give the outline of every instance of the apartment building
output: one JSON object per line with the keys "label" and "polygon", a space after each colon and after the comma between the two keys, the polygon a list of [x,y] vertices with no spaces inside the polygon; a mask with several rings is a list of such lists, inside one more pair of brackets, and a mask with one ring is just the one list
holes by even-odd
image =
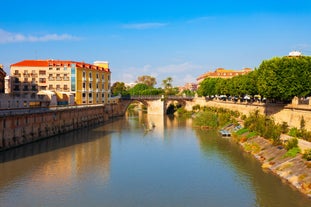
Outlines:
{"label": "apartment building", "polygon": [[206,78],[231,78],[235,76],[242,75],[246,74],[252,71],[252,69],[250,68],[245,68],[241,70],[229,70],[222,68],[217,68],[215,71],[211,72],[204,73],[204,74],[199,76],[197,79],[197,83],[199,84]]}
{"label": "apartment building", "polygon": [[4,93],[5,89],[4,85],[5,87],[5,78],[6,74],[3,68],[3,66],[4,65],[0,64],[0,93]]}
{"label": "apartment building", "polygon": [[11,81],[11,93],[15,94],[35,96],[38,92],[51,91],[62,96],[62,94],[74,94],[76,104],[89,104],[108,103],[110,95],[110,79],[111,74],[108,62],[99,61],[95,64],[88,64],[88,63],[64,60],[24,60],[20,62],[10,65],[10,73],[13,78]]}

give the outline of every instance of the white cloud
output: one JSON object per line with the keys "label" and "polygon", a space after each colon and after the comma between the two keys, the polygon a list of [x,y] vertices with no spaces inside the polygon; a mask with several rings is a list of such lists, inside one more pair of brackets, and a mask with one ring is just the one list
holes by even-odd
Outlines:
{"label": "white cloud", "polygon": [[145,29],[150,29],[163,27],[169,24],[165,23],[153,22],[148,22],[150,23],[144,23],[130,24],[126,24],[122,25],[123,28],[128,29],[136,29],[140,30]]}
{"label": "white cloud", "polygon": [[193,64],[188,62],[183,62],[185,63],[177,64],[173,64],[162,66],[159,67],[155,69],[157,71],[161,73],[176,73],[193,71],[198,69],[202,69],[202,66],[196,65]]}
{"label": "white cloud", "polygon": [[67,34],[48,34],[41,36],[26,35],[17,33],[13,33],[0,29],[0,44],[8,43],[23,42],[39,42],[56,41],[73,40],[77,40],[80,38]]}
{"label": "white cloud", "polygon": [[202,16],[204,17],[200,17],[188,20],[188,21],[185,22],[187,23],[196,23],[209,21],[210,20],[215,18],[212,16]]}
{"label": "white cloud", "polygon": [[144,65],[139,67],[131,67],[121,70],[127,72],[117,74],[113,74],[115,81],[119,81],[127,83],[135,82],[139,76],[145,75],[149,75],[156,78],[157,82],[157,86],[161,86],[163,80],[169,77],[173,77],[173,86],[182,86],[186,84],[184,83],[189,83],[196,82],[196,76],[200,76],[203,66],[193,64],[189,62],[185,62],[178,64],[172,64],[161,66],[153,66],[149,64]]}

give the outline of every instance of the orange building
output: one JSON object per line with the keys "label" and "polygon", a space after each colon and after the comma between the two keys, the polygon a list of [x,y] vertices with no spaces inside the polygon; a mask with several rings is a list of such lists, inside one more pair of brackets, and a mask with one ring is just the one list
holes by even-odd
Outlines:
{"label": "orange building", "polygon": [[98,63],[92,64],[81,62],[62,60],[25,60],[11,65],[10,70],[11,75],[17,79],[12,84],[13,91],[11,90],[13,94],[28,95],[35,96],[36,93],[42,91],[52,91],[56,93],[66,93],[74,95],[76,104],[90,104],[107,103],[110,96],[110,78],[111,73],[108,67],[108,62],[104,62],[105,64],[98,65]]}
{"label": "orange building", "polygon": [[210,72],[204,73],[204,74],[200,76],[196,79],[198,84],[199,84],[206,78],[231,78],[235,76],[242,75],[246,74],[252,71],[252,69],[250,68],[245,68],[241,70],[227,70],[223,68],[217,68],[214,72]]}

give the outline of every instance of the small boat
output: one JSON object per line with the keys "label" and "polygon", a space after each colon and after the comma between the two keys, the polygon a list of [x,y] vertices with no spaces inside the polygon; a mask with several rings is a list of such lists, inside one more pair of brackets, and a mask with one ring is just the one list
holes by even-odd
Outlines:
{"label": "small boat", "polygon": [[219,131],[222,136],[226,137],[230,137],[231,135],[231,133],[229,131],[225,130],[224,131],[223,129]]}

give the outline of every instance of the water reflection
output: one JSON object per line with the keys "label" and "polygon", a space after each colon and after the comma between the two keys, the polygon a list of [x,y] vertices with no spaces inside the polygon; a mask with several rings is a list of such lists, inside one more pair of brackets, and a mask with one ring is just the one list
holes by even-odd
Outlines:
{"label": "water reflection", "polygon": [[195,130],[202,152],[207,158],[216,157],[221,159],[224,165],[230,166],[230,169],[234,169],[237,174],[236,178],[242,186],[245,185],[256,195],[256,206],[278,206],[283,207],[300,206],[302,207],[311,202],[311,200],[287,184],[282,182],[277,176],[273,175],[269,172],[264,172],[261,167],[261,164],[254,158],[250,154],[243,152],[238,144],[227,138],[223,138],[218,135],[216,131],[206,131],[198,129]]}
{"label": "water reflection", "polygon": [[[192,128],[191,119],[181,119],[174,117],[152,115],[148,116],[142,113],[128,114],[125,119],[116,119],[112,122],[95,128],[81,130],[56,137],[9,151],[1,153],[0,174],[0,206],[25,206],[149,206],[236,206],[240,207],[257,206],[280,206],[284,207],[295,206],[310,206],[311,201],[298,192],[285,185],[275,176],[262,171],[259,163],[248,154],[240,150],[238,145],[227,139],[221,139],[215,131],[204,131]],[[145,127],[153,122],[156,126],[146,132]]]}
{"label": "water reflection", "polygon": [[111,145],[111,135],[112,131],[107,130],[103,130],[104,126],[92,129],[85,129],[44,140],[7,151],[2,152],[0,155],[1,160],[0,167],[0,172],[1,176],[0,183],[0,192],[9,189],[17,183],[22,182],[34,184],[35,189],[31,189],[32,194],[40,189],[52,187],[55,183],[62,183],[61,188],[69,188],[76,185],[78,181],[95,173],[98,178],[98,183],[104,183],[108,182],[110,175]]}

